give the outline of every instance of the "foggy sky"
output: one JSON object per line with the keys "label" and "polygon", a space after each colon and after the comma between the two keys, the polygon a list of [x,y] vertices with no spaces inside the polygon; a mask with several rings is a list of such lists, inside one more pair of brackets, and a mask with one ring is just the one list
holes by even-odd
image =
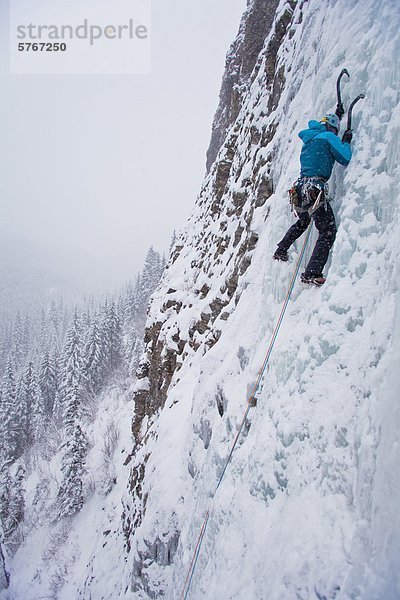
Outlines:
{"label": "foggy sky", "polygon": [[227,51],[236,34],[247,0],[204,0],[200,2],[152,0],[152,71],[150,75],[10,75],[8,60],[8,2],[0,0],[0,86],[0,166],[0,230],[19,239],[25,239],[44,249],[50,263],[62,271],[108,287],[133,277],[142,264],[146,250],[151,245],[162,251],[167,250],[172,231],[183,225],[199,191],[205,168],[205,159]]}

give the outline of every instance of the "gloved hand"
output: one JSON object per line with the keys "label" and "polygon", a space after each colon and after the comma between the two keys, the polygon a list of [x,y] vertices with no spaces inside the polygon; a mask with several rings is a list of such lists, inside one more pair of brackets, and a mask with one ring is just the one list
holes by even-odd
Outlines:
{"label": "gloved hand", "polygon": [[342,138],[342,142],[345,142],[350,143],[352,140],[353,135],[351,130],[349,129],[345,131]]}
{"label": "gloved hand", "polygon": [[338,117],[341,120],[344,114],[345,113],[344,108],[342,103],[340,103],[339,105],[338,103],[335,113]]}

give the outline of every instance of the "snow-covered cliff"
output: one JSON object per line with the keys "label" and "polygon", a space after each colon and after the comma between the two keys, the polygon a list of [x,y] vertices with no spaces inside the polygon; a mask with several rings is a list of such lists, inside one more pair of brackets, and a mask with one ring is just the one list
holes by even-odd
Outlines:
{"label": "snow-covered cliff", "polygon": [[[220,145],[184,232],[180,237],[161,285],[153,298],[146,332],[147,352],[140,369],[133,429],[135,440],[131,466],[131,506],[126,531],[131,549],[133,598],[179,598],[206,512],[210,515],[189,598],[399,598],[400,583],[396,566],[400,558],[400,526],[396,506],[399,490],[398,458],[399,384],[395,366],[400,357],[396,332],[399,326],[399,181],[399,4],[391,0],[311,0],[278,3],[233,122],[219,118],[231,109],[232,95],[221,96],[209,158]],[[337,167],[331,183],[338,233],[323,289],[305,289],[296,284],[262,387],[220,488],[214,492],[246,404],[248,389],[260,369],[298,254],[293,250],[288,266],[270,261],[273,250],[292,220],[285,192],[297,176],[300,147],[296,132],[311,119],[335,108],[335,79],[344,66],[351,72],[351,80],[342,87],[345,104],[361,91],[367,95],[355,114],[354,156],[348,169]],[[243,64],[245,17],[236,43],[232,47],[227,66]],[[253,18],[255,8],[264,19],[274,2],[249,1],[247,16]],[[253,29],[255,48],[262,28]],[[228,130],[221,145],[217,142],[225,126]]]}
{"label": "snow-covered cliff", "polygon": [[[0,591],[1,600],[32,600],[43,597],[71,600],[181,598],[184,590],[192,600],[396,599],[400,597],[399,437],[400,277],[399,143],[400,123],[400,13],[398,0],[249,0],[237,37],[229,52],[209,150],[207,174],[189,220],[178,238],[162,282],[153,296],[146,327],[145,349],[134,390],[133,444],[129,433],[133,405],[119,389],[103,395],[88,435],[95,441],[88,457],[91,473],[102,468],[111,424],[121,432],[113,445],[112,485],[105,495],[92,493],[77,516],[54,523],[41,503],[40,474],[52,484],[52,469],[34,453],[29,482],[33,525],[21,529],[21,546],[12,559],[10,589]],[[327,282],[321,289],[306,289],[297,281],[257,398],[257,407],[251,408],[221,485],[217,488],[292,277],[300,245],[291,251],[288,265],[271,261],[273,251],[292,220],[286,192],[298,175],[301,143],[296,134],[312,118],[319,118],[335,107],[335,78],[345,66],[352,78],[342,84],[344,104],[363,91],[367,98],[355,108],[353,158],[347,169],[336,165],[330,187],[339,232],[326,270]],[[206,514],[209,518],[189,590],[184,584]],[[303,262],[308,258],[316,237],[313,233]],[[4,568],[0,588],[8,584]]]}

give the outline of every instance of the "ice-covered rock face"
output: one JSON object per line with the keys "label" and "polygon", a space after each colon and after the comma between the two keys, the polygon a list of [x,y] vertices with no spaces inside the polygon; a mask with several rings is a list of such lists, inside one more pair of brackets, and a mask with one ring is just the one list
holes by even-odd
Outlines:
{"label": "ice-covered rock face", "polygon": [[[272,153],[265,150],[275,135],[276,125],[274,120],[262,125],[259,116],[267,114],[267,108],[254,98],[229,132],[208,177],[205,181],[185,231],[181,235],[176,244],[162,284],[153,299],[147,324],[145,340],[147,347],[146,358],[142,361],[136,395],[136,414],[133,426],[135,437],[139,440],[144,417],[153,415],[163,406],[173,378],[185,362],[201,348],[200,355],[211,348],[219,339],[223,326],[238,303],[242,291],[239,281],[248,268],[259,237],[259,232],[268,216],[269,210],[260,211],[273,192],[273,184],[271,176]],[[269,80],[266,73],[271,74],[276,63],[278,49],[293,18],[293,12],[287,2],[269,32],[266,49],[259,61],[257,81],[260,86],[269,90],[269,99],[276,102],[283,84],[283,72],[281,68]],[[265,41],[264,27],[255,27],[252,38],[248,30],[250,26],[244,17],[238,37],[240,41],[237,60],[243,62],[250,45],[262,46]],[[269,0],[257,1],[249,4],[246,14],[251,23],[255,22],[255,6],[262,16],[274,3]],[[246,30],[246,44],[242,41]]]}
{"label": "ice-covered rock face", "polygon": [[[242,18],[238,35],[227,54],[226,63],[220,94],[220,99],[213,124],[210,144],[207,154],[207,171],[208,173],[217,156],[218,152],[225,140],[228,130],[235,122],[242,106],[244,98],[247,93],[252,82],[251,76],[265,41],[270,31],[275,17],[275,13],[279,0],[248,0],[248,6]],[[276,52],[270,54],[276,56]]]}
{"label": "ice-covered rock face", "polygon": [[[179,597],[207,509],[210,516],[189,598],[399,598],[400,527],[397,506],[399,487],[399,382],[394,373],[400,354],[395,334],[399,326],[399,149],[400,111],[399,96],[400,16],[395,0],[310,0],[306,2],[279,2],[269,27],[254,28],[254,47],[260,49],[236,111],[221,103],[216,127],[209,157],[219,148],[184,232],[180,236],[164,278],[152,301],[147,326],[146,349],[136,390],[131,485],[132,502],[125,526],[133,569],[132,587],[136,598]],[[321,290],[295,288],[260,391],[218,494],[215,489],[246,405],[246,394],[261,365],[292,274],[299,247],[292,249],[287,266],[271,261],[271,255],[292,220],[285,193],[298,174],[300,147],[297,133],[312,118],[319,118],[335,107],[335,81],[344,66],[351,72],[351,80],[343,84],[344,105],[362,91],[367,98],[356,108],[354,122],[353,158],[347,170],[337,165],[330,183],[339,234],[326,270],[327,282]],[[251,1],[229,64],[243,64],[243,29],[258,13],[263,20],[273,3]]]}

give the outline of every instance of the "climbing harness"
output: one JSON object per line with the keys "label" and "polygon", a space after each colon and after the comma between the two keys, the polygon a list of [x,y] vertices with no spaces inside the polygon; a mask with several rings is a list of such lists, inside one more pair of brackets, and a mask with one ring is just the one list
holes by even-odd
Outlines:
{"label": "climbing harness", "polygon": [[289,201],[292,210],[297,217],[306,212],[311,216],[323,203],[325,207],[330,200],[328,184],[327,184],[326,180],[320,177],[310,177],[304,176],[299,178],[298,178],[289,191]]}
{"label": "climbing harness", "polygon": [[[290,282],[288,290],[272,335],[263,363],[258,375],[256,382],[248,399],[246,407],[238,430],[218,481],[213,494],[211,496],[211,501],[213,500],[223,480],[225,473],[230,462],[250,410],[256,403],[256,396],[258,392],[271,355],[276,340],[290,299],[310,235],[311,229],[309,224],[306,235],[296,266],[295,270]],[[210,516],[210,509],[208,509],[202,524],[191,561],[180,597],[180,600],[187,600],[199,556],[209,520]]]}

